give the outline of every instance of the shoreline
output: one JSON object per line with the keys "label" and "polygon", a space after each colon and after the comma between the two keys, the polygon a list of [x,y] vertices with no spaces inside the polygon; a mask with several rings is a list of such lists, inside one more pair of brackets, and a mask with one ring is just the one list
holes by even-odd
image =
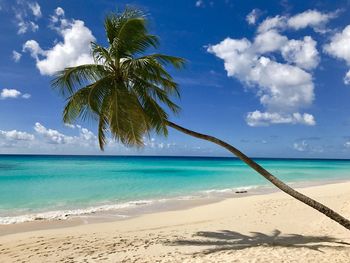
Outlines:
{"label": "shoreline", "polygon": [[[116,221],[124,221],[150,214],[186,210],[202,206],[219,203],[226,200],[279,193],[284,193],[272,185],[261,185],[259,186],[251,186],[228,189],[200,191],[202,195],[182,196],[166,199],[161,199],[132,201],[127,203],[134,203],[136,206],[117,209],[108,209],[104,211],[89,212],[75,215],[65,211],[48,211],[47,214],[53,214],[60,212],[66,215],[53,218],[44,218],[40,216],[43,213],[33,214],[38,217],[28,221],[4,224],[0,224],[0,237],[4,235],[41,230],[47,230],[51,229],[71,227],[90,224],[115,222]],[[338,179],[340,180],[325,180],[287,183],[298,190],[321,186],[346,183],[350,184],[350,180]],[[86,210],[91,210],[91,207]]]}
{"label": "shoreline", "polygon": [[[350,233],[334,221],[283,193],[279,192],[261,195],[253,195],[240,198],[230,198],[218,202],[180,210],[158,212],[118,221],[64,226],[41,230],[8,234],[0,236],[0,262],[56,262],[61,261],[94,262],[98,261],[105,262],[256,262],[257,258],[261,262],[347,262],[350,257]],[[344,216],[350,219],[350,182],[344,182],[304,188],[299,188],[302,192],[330,207]],[[42,225],[41,221],[33,223]]]}

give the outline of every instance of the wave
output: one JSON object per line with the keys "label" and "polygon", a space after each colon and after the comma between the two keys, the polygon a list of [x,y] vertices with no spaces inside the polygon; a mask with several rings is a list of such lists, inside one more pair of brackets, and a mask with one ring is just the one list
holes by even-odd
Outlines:
{"label": "wave", "polygon": [[[234,194],[238,191],[247,191],[257,189],[262,186],[253,185],[251,186],[222,189],[214,189],[199,191],[191,195],[186,195],[169,198],[129,201],[124,203],[100,205],[101,206],[94,206],[86,208],[82,208],[50,211],[11,216],[0,216],[0,225],[4,225],[20,223],[43,220],[66,220],[73,217],[89,216],[100,213],[107,212],[113,212],[113,217],[118,218],[125,218],[130,217],[126,214],[128,210],[155,206],[169,202],[183,201],[183,202],[197,199],[208,198],[218,196]],[[118,214],[118,211],[123,213]]]}
{"label": "wave", "polygon": [[214,194],[219,193],[217,194],[224,193],[234,193],[238,191],[245,191],[254,190],[262,187],[262,185],[253,185],[249,186],[245,186],[233,188],[219,189],[214,189],[202,191],[202,193],[209,194]]}
{"label": "wave", "polygon": [[[124,203],[119,204],[103,205],[94,207],[90,207],[85,209],[59,210],[55,211],[50,211],[37,213],[13,216],[0,217],[0,224],[10,224],[21,223],[40,220],[64,220],[74,216],[78,216],[89,215],[94,214],[99,212],[116,211],[121,209],[125,209],[134,207],[142,205],[147,205],[153,202],[150,200],[141,200],[137,201],[132,201]],[[120,215],[117,214],[114,216],[122,218],[128,217],[125,215]]]}

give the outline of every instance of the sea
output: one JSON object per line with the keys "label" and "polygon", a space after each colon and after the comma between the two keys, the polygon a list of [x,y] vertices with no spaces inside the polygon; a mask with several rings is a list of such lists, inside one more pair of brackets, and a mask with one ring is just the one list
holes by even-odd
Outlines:
{"label": "sea", "polygon": [[[238,159],[221,157],[171,157],[149,156],[64,156],[42,155],[0,155],[0,224],[11,224],[37,220],[62,220],[77,217],[93,218],[99,216],[114,219],[123,219],[137,214],[160,210],[176,209],[195,203],[204,203],[231,197],[240,197],[251,194],[259,194],[271,191],[278,190],[262,177]],[[294,187],[299,187],[337,182],[350,180],[350,160],[302,159],[281,159],[255,158],[257,162],[280,179]]]}

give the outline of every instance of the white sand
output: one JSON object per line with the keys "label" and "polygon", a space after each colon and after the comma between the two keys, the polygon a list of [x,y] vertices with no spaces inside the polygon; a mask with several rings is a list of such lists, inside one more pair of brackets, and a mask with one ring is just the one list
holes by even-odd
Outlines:
{"label": "white sand", "polygon": [[[77,226],[4,235],[0,236],[0,262],[279,262],[334,262],[345,263],[350,262],[350,232],[326,217],[283,193],[270,194],[228,199],[220,202],[183,210],[150,214],[122,221],[81,225]],[[329,206],[350,219],[350,183],[340,183],[300,189],[301,191]],[[43,224],[41,221],[34,224]]]}

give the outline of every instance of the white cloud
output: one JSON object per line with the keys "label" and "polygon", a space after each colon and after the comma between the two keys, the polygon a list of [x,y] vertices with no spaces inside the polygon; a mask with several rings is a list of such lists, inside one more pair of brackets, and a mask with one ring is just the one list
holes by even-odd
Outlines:
{"label": "white cloud", "polygon": [[260,24],[258,28],[258,32],[263,32],[267,31],[271,29],[283,30],[290,29],[299,30],[304,28],[309,27],[313,28],[316,32],[323,33],[327,31],[325,28],[326,24],[332,19],[336,17],[338,12],[327,13],[323,13],[319,11],[315,10],[307,10],[307,11],[297,14],[291,17],[287,16],[282,16],[278,15],[274,17],[268,17]]}
{"label": "white cloud", "polygon": [[305,113],[303,114],[298,113],[286,114],[281,114],[274,112],[265,112],[255,111],[253,112],[249,112],[247,115],[246,120],[248,125],[253,127],[262,126],[267,126],[271,124],[302,124],[311,126],[316,124],[314,117],[310,114]]}
{"label": "white cloud", "polygon": [[[350,40],[350,25],[347,25],[342,31],[337,33],[331,38],[330,42],[323,47],[325,52],[331,56],[337,59],[343,60],[348,64],[346,65],[350,66],[350,44],[349,46]],[[350,82],[350,69],[346,74],[344,78],[344,83],[349,86]]]}
{"label": "white cloud", "polygon": [[[224,61],[224,66],[228,76],[237,78],[240,81],[249,89],[256,92],[259,99],[265,110],[261,111],[258,110],[248,113],[246,120],[249,126],[257,126],[281,123],[312,125],[316,123],[313,116],[308,113],[301,113],[300,111],[311,106],[314,99],[314,85],[312,75],[310,71],[316,68],[320,61],[319,54],[316,41],[309,36],[305,36],[302,40],[290,39],[276,30],[285,27],[288,21],[287,17],[277,16],[275,17],[266,19],[259,27],[253,42],[246,38],[238,39],[227,38],[215,45],[210,45],[207,50]],[[281,55],[282,61],[275,56],[276,52]]]}
{"label": "white cloud", "polygon": [[311,27],[317,31],[322,33],[326,24],[328,23],[330,19],[335,18],[337,12],[331,13],[322,13],[316,10],[308,10],[304,12],[296,15],[288,19],[288,26],[296,30],[302,29],[307,27]]}
{"label": "white cloud", "polygon": [[17,21],[18,30],[17,33],[19,34],[23,34],[27,32],[28,31],[36,32],[39,28],[39,26],[35,23],[32,21],[25,21],[19,14],[17,17],[16,15]]}
{"label": "white cloud", "polygon": [[283,36],[280,34],[275,30],[269,30],[261,33],[257,35],[254,42],[255,48],[259,53],[263,53],[272,52],[279,50],[287,43],[288,39],[287,37]]}
{"label": "white cloud", "polygon": [[23,46],[23,52],[29,52],[34,59],[39,60],[39,55],[45,55],[45,51],[42,50],[37,41],[33,40],[27,40]]}
{"label": "white cloud", "polygon": [[350,69],[346,74],[344,78],[344,84],[349,85],[350,85]]}
{"label": "white cloud", "polygon": [[56,130],[50,129],[48,129],[44,126],[38,122],[36,123],[35,124],[34,129],[38,134],[42,135],[46,138],[49,143],[58,144],[65,144],[70,143],[74,141],[74,138],[70,136],[67,136],[61,133]]}
{"label": "white cloud", "polygon": [[17,98],[21,97],[25,99],[29,99],[31,96],[30,94],[26,94],[28,93],[21,95],[23,94],[19,91],[15,89],[5,89],[7,88],[3,89],[2,90],[0,94],[0,99]]}
{"label": "white cloud", "polygon": [[[84,154],[100,154],[97,137],[92,131],[79,125],[69,125],[73,134],[66,134],[56,129],[48,128],[38,122],[33,126],[35,133],[31,134],[23,131],[14,130],[6,131],[0,130],[0,153],[41,153]],[[178,154],[183,153],[187,146],[179,146],[173,142],[167,142],[161,141],[157,138],[144,138],[145,142],[145,147],[140,149],[138,148],[129,148],[118,142],[109,138],[110,139],[107,144],[105,154],[137,154],[154,155],[163,153],[172,154]]]}
{"label": "white cloud", "polygon": [[310,106],[314,97],[313,91],[314,87],[311,74],[295,66],[284,64],[274,61],[267,57],[258,55],[255,50],[251,49],[251,43],[246,39],[236,40],[228,38],[216,45],[209,47],[208,51],[214,54],[224,60],[224,65],[227,72],[228,76],[232,76],[237,78],[249,87],[253,86],[258,88],[257,94],[260,98],[260,102],[267,108],[269,112],[292,113],[301,108]]}
{"label": "white cloud", "polygon": [[18,98],[21,94],[22,93],[15,89],[2,89],[1,94],[0,92],[0,97],[1,99],[14,98]]}
{"label": "white cloud", "polygon": [[246,17],[246,21],[251,25],[255,25],[258,19],[261,14],[261,11],[260,10],[255,8],[255,9],[252,10]]}
{"label": "white cloud", "polygon": [[36,123],[35,124],[34,129],[36,132],[44,137],[48,143],[53,144],[65,144],[83,146],[91,146],[96,145],[97,141],[97,137],[95,136],[93,132],[89,131],[89,130],[78,125],[76,126],[79,130],[79,136],[71,136],[63,134],[56,130],[47,128],[40,123],[38,122]]}
{"label": "white cloud", "polygon": [[[51,28],[58,31],[58,32],[65,27],[67,27],[69,24],[69,20],[65,19],[65,12],[63,8],[59,7],[58,7],[54,10],[54,14],[51,16],[50,17],[51,24],[48,26]],[[59,24],[59,26],[56,25]]]}
{"label": "white cloud", "polygon": [[305,36],[303,40],[291,40],[286,43],[281,49],[283,58],[288,62],[294,64],[299,67],[307,70],[311,70],[316,68],[320,61],[319,54],[316,47],[317,43],[309,36]]}
{"label": "white cloud", "polygon": [[65,14],[64,10],[60,7],[57,7],[55,10],[55,15],[59,17],[66,15]]}
{"label": "white cloud", "polygon": [[0,138],[3,138],[7,140],[16,141],[30,141],[34,140],[35,136],[26,132],[17,131],[17,130],[6,131],[0,130]]}
{"label": "white cloud", "polygon": [[23,34],[30,31],[32,32],[36,32],[39,28],[38,24],[37,24],[32,20],[34,19],[35,20],[39,19],[42,15],[40,5],[36,2],[28,2],[20,0],[18,0],[14,6],[13,8],[15,16],[15,20],[18,28],[17,34]]}
{"label": "white cloud", "polygon": [[257,30],[260,33],[265,32],[272,29],[276,29],[285,28],[287,23],[287,19],[286,17],[277,15],[278,16],[273,17],[269,17],[264,20],[259,26]]}
{"label": "white cloud", "polygon": [[[30,40],[25,43],[23,47],[24,51],[30,52],[31,56],[36,59],[36,65],[42,75],[53,75],[58,71],[62,70],[66,67],[92,63],[93,61],[90,48],[90,43],[96,40],[89,28],[86,27],[83,21],[79,20],[74,20],[60,25],[59,34],[63,37],[63,42],[59,42],[50,49],[48,50],[43,50],[35,40]],[[57,8],[55,13],[62,14],[62,11],[57,11]]]}
{"label": "white cloud", "polygon": [[0,97],[1,99],[14,98],[18,98],[21,94],[22,93],[15,89],[2,89],[1,94],[0,92]]}
{"label": "white cloud", "polygon": [[342,32],[336,33],[331,39],[330,43],[326,44],[324,47],[325,52],[332,56],[336,58],[341,59],[346,61],[349,66],[350,64],[350,44],[349,46],[350,40],[350,25],[349,25],[344,28]]}
{"label": "white cloud", "polygon": [[71,128],[72,129],[76,128],[75,127],[75,125],[69,124],[67,123],[63,124],[67,127]]}
{"label": "white cloud", "polygon": [[260,91],[259,89],[260,102],[268,109],[274,111],[291,111],[310,106],[314,98],[312,78],[310,74],[297,67],[285,64],[282,64],[271,60],[265,57],[261,57],[249,73],[251,82],[260,86]]}
{"label": "white cloud", "polygon": [[84,141],[88,142],[92,142],[96,141],[97,138],[96,137],[93,132],[92,132],[85,128],[81,128],[80,131],[80,138]]}
{"label": "white cloud", "polygon": [[22,98],[27,99],[31,98],[31,94],[26,93],[22,95]]}
{"label": "white cloud", "polygon": [[42,16],[41,9],[40,5],[36,2],[32,3],[29,3],[28,5],[31,10],[33,14],[36,18],[40,18]]}
{"label": "white cloud", "polygon": [[12,58],[16,63],[19,62],[22,56],[22,54],[14,50],[12,52]]}

